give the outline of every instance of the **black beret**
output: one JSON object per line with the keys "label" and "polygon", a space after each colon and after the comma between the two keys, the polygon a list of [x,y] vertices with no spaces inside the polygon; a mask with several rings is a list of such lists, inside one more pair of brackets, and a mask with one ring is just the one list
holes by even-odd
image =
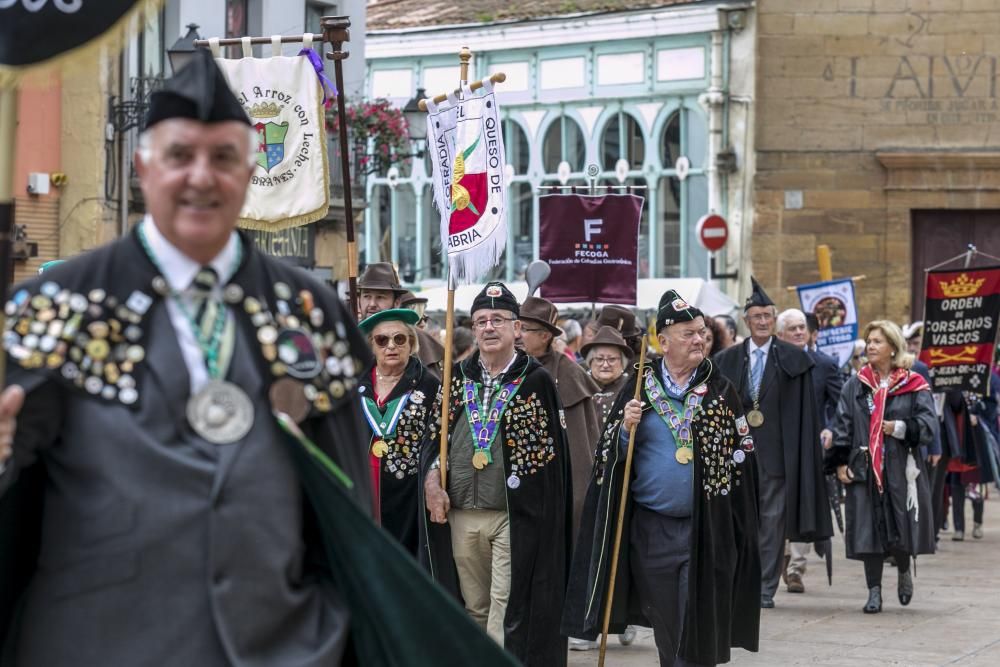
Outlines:
{"label": "black beret", "polygon": [[477,296],[473,302],[470,313],[473,317],[477,310],[487,309],[498,310],[507,310],[512,312],[515,317],[519,317],[520,311],[518,302],[511,291],[502,283],[498,281],[493,281],[486,284],[484,288]]}
{"label": "black beret", "polygon": [[149,128],[162,121],[173,118],[184,118],[209,123],[229,121],[237,121],[250,125],[249,119],[243,107],[231,90],[223,74],[208,50],[198,48],[195,52],[191,62],[164,83],[163,88],[151,94],[145,127]]}
{"label": "black beret", "polygon": [[675,290],[671,289],[664,293],[659,302],[659,307],[656,318],[656,331],[660,332],[664,327],[677,323],[690,321],[703,316],[702,311],[686,302]]}

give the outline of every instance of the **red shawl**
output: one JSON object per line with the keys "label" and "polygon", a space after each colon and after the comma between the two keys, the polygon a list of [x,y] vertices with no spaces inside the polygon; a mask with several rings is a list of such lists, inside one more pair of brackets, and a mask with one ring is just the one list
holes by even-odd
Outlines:
{"label": "red shawl", "polygon": [[884,450],[884,435],[882,429],[885,408],[888,396],[931,389],[921,375],[902,368],[894,368],[884,382],[869,363],[861,369],[858,375],[860,381],[872,390],[874,407],[870,417],[869,430],[869,448],[874,476],[879,492],[883,491],[882,472],[882,465]]}

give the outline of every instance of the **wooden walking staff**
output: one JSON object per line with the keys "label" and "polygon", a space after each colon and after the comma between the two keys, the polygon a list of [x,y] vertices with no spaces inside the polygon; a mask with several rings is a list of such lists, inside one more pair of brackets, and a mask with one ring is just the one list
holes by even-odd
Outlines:
{"label": "wooden walking staff", "polygon": [[[615,584],[623,530],[623,523],[628,497],[636,431],[638,423],[630,430],[625,465],[621,497],[612,555],[607,597],[604,612],[598,666],[604,667],[608,633],[613,603]],[[633,400],[640,401],[642,382],[647,346],[647,335],[643,335]]]}
{"label": "wooden walking staff", "polygon": [[358,266],[352,203],[349,153],[345,104],[345,93],[342,61],[349,56],[348,52],[342,50],[343,43],[350,41],[349,31],[350,23],[349,16],[325,16],[320,19],[325,40],[332,45],[334,51],[325,53],[326,58],[334,61],[335,81],[337,88],[337,108],[345,219],[347,242],[349,297],[351,312],[354,317],[359,316],[357,284]]}
{"label": "wooden walking staff", "polygon": [[[13,189],[14,171],[14,155],[17,119],[17,86],[6,88],[0,88],[0,305],[6,303],[8,289],[12,279],[12,268],[11,247],[15,202]],[[0,389],[5,383],[6,354],[0,351]],[[0,308],[0,332],[5,328],[5,313]]]}

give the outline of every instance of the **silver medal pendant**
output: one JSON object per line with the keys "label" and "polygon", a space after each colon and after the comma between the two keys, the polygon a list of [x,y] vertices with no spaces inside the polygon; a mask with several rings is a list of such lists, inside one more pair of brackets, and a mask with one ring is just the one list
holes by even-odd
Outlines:
{"label": "silver medal pendant", "polygon": [[254,410],[251,400],[243,390],[235,384],[220,380],[211,380],[187,402],[186,416],[194,431],[205,440],[214,444],[231,444],[243,438],[251,430],[254,420]]}

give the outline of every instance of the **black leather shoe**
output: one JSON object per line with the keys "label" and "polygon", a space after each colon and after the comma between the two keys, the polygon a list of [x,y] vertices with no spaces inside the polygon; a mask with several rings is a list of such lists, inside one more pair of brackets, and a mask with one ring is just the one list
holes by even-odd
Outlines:
{"label": "black leather shoe", "polygon": [[760,605],[762,609],[770,609],[775,607],[773,597],[762,593],[761,597],[761,601]]}
{"label": "black leather shoe", "polygon": [[904,606],[908,605],[912,599],[913,593],[913,584],[911,575],[909,571],[904,572],[900,572],[898,578],[898,595],[900,603]]}
{"label": "black leather shoe", "polygon": [[869,589],[869,596],[866,604],[863,608],[864,613],[869,614],[880,613],[882,610],[882,603],[881,586],[874,586]]}

